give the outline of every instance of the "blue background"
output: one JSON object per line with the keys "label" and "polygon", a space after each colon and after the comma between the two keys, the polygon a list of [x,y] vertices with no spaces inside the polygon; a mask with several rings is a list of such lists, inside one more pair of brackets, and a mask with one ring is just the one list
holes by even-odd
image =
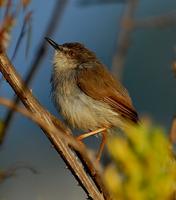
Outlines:
{"label": "blue background", "polygon": [[[32,200],[45,200],[68,199],[72,200],[85,199],[85,195],[72,176],[70,172],[66,169],[65,165],[41,130],[34,123],[18,114],[15,114],[15,117],[10,127],[5,141],[0,151],[0,163],[1,169],[6,169],[15,163],[23,163],[34,167],[39,173],[35,175],[25,170],[18,171],[17,175],[7,180],[0,185],[0,199],[14,200],[19,199]],[[161,124],[168,129],[172,118],[176,111],[176,83],[171,68],[171,64],[174,59],[174,47],[176,44],[176,27],[159,29],[156,28],[135,30],[132,35],[132,44],[129,50],[125,65],[123,71],[123,83],[128,89],[133,100],[135,106],[141,116],[145,114],[151,117],[156,124]],[[117,38],[119,31],[119,21],[124,8],[124,4],[112,3],[106,4],[80,5],[77,0],[70,0],[62,17],[61,22],[52,38],[59,43],[74,41],[82,42],[89,48],[96,52],[97,55],[110,69],[116,45]],[[13,63],[23,77],[30,67],[31,61],[35,55],[35,51],[41,40],[47,24],[52,14],[56,1],[52,0],[48,1],[38,0],[32,2],[30,7],[33,11],[33,15],[32,28],[33,32],[29,56],[26,61],[24,51],[25,43],[23,42]],[[41,64],[40,69],[34,79],[30,87],[37,98],[48,110],[59,117],[50,99],[50,76],[52,65],[53,49],[49,47],[49,51]],[[170,0],[141,0],[136,13],[136,18],[141,19],[167,13],[173,11],[176,7],[176,1]],[[22,22],[23,15],[21,13],[17,26],[13,32],[9,49],[8,54],[11,58],[17,40]],[[0,95],[9,98],[13,97],[14,93],[7,83],[4,81],[0,89]],[[94,146],[97,144],[97,138],[91,138],[87,141]],[[1,119],[7,110],[1,107]],[[85,1],[89,3],[93,1]]]}

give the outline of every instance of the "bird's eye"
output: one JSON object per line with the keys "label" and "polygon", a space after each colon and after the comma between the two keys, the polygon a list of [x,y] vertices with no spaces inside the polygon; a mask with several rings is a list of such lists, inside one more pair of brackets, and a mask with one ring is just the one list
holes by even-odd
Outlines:
{"label": "bird's eye", "polygon": [[68,52],[70,56],[75,56],[75,53],[72,51],[70,51]]}

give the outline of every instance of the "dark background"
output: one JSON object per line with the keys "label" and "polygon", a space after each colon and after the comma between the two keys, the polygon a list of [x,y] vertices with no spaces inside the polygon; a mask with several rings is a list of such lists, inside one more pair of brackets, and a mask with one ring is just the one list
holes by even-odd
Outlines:
{"label": "dark background", "polygon": [[[40,200],[73,199],[71,200],[85,199],[84,192],[77,184],[70,172],[66,169],[65,165],[42,132],[34,123],[16,113],[15,117],[10,127],[5,141],[0,150],[0,163],[1,169],[5,169],[16,163],[24,163],[35,168],[39,173],[35,175],[26,170],[19,170],[15,177],[6,180],[0,186],[0,199],[5,200],[29,199]],[[171,65],[175,57],[174,53],[174,48],[176,44],[176,27],[172,26],[163,28],[145,28],[135,30],[132,35],[132,43],[129,49],[125,64],[123,71],[122,81],[127,88],[140,115],[149,115],[155,124],[159,124],[168,130],[173,116],[176,111],[176,82],[171,69]],[[97,56],[111,69],[112,58],[116,49],[117,39],[119,32],[119,22],[123,12],[125,1],[84,1],[70,0],[63,15],[59,27],[52,38],[59,43],[74,41],[82,42],[89,48],[96,52]],[[25,75],[29,68],[32,59],[35,55],[35,50],[41,40],[45,35],[43,33],[52,14],[56,1],[52,0],[48,1],[38,0],[32,2],[30,6],[33,11],[33,33],[29,56],[26,61],[24,53],[24,44],[22,43],[21,47],[17,54],[14,64],[21,75]],[[52,65],[53,49],[49,48],[47,55],[43,60],[41,66],[30,87],[37,98],[49,111],[58,116],[56,111],[52,104],[50,96],[50,76]],[[140,0],[136,14],[136,19],[143,19],[149,17],[162,15],[176,10],[176,1],[170,0]],[[22,22],[22,15],[12,35],[11,44],[7,55],[12,56]],[[4,81],[0,91],[1,96],[9,98],[13,97],[14,93],[7,83]],[[97,143],[97,138],[89,138],[88,143],[93,142],[93,146]],[[1,112],[0,116],[2,119],[7,110],[1,107]]]}

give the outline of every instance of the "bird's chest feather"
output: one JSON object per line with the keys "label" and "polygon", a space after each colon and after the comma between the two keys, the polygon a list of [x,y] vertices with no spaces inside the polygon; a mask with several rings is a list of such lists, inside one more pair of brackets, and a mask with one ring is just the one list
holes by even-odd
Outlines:
{"label": "bird's chest feather", "polygon": [[61,113],[69,124],[71,124],[73,127],[85,130],[92,129],[92,130],[100,127],[107,126],[108,126],[113,123],[116,124],[117,122],[117,113],[113,112],[108,105],[102,102],[95,100],[92,98],[86,95],[77,85],[75,75],[74,73],[68,73],[57,75],[54,72],[51,80],[52,86],[52,94],[54,102],[57,108]]}
{"label": "bird's chest feather", "polygon": [[67,121],[70,124],[74,127],[82,129],[88,129],[93,121],[94,115],[92,111],[91,106],[92,102],[91,99],[82,92],[77,86],[74,73],[70,74],[68,73],[66,74],[62,74],[55,76],[54,74],[52,77],[52,82],[51,80],[52,86],[52,96],[55,104],[57,108],[61,113]]}

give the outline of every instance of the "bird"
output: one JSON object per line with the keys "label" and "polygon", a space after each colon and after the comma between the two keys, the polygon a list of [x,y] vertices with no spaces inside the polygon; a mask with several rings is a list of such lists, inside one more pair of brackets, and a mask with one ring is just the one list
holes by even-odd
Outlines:
{"label": "bird", "polygon": [[53,61],[53,66],[51,76],[51,93],[54,104],[56,108],[61,114],[69,125],[73,128],[79,129],[85,132],[75,138],[80,141],[87,137],[98,134],[102,134],[102,139],[96,158],[99,161],[107,140],[107,133],[111,128],[116,127],[123,130],[125,124],[129,122],[136,124],[139,122],[138,115],[132,103],[132,101],[126,88],[111,74],[103,63],[97,58],[96,54],[87,48],[82,44],[78,42],[74,42],[61,44],[57,44],[53,39],[46,37],[47,42],[55,49]]}

